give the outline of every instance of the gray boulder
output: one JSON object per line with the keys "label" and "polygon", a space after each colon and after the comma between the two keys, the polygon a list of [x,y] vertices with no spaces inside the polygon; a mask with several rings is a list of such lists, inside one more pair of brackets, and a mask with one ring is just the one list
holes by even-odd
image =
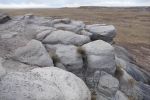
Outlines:
{"label": "gray boulder", "polygon": [[96,93],[97,91],[97,100],[103,100],[102,98],[106,98],[104,100],[113,100],[113,98],[114,98],[116,93],[119,88],[119,81],[111,75],[106,73],[104,73],[104,74],[100,76],[99,82],[98,85]]}
{"label": "gray boulder", "polygon": [[113,54],[114,56],[114,50],[113,46],[112,46],[108,43],[102,40],[95,40],[97,41],[93,41],[89,43],[85,44],[82,46],[85,50],[86,54],[91,55],[95,55],[99,56],[104,55],[112,55]]}
{"label": "gray boulder", "polygon": [[49,67],[42,69],[40,68],[32,70],[32,72],[37,74],[41,76],[43,78],[49,81],[50,82],[54,83],[58,88],[59,86],[59,89],[63,95],[64,96],[64,100],[91,100],[91,95],[89,90],[83,81],[75,75],[69,72],[62,70],[58,68],[54,67],[48,68]]}
{"label": "gray boulder", "polygon": [[56,54],[58,57],[60,61],[60,63],[62,63],[68,71],[70,71],[76,74],[77,75],[81,74],[82,70],[83,64],[82,56],[77,52],[77,47],[72,45],[60,45],[56,50]]}
{"label": "gray boulder", "polygon": [[22,16],[15,16],[13,19],[13,20],[24,21],[28,24],[32,24],[40,26],[46,26],[50,27],[51,25],[52,18],[50,17],[44,17],[40,16],[39,18],[39,16],[35,16],[31,13],[27,14],[26,14]]}
{"label": "gray boulder", "polygon": [[4,74],[5,76],[6,72],[2,65],[2,58],[0,58],[0,79]]}
{"label": "gray boulder", "polygon": [[110,98],[108,98],[106,97],[101,94],[102,95],[98,95],[96,96],[96,100],[114,100]]}
{"label": "gray boulder", "polygon": [[150,86],[141,82],[138,82],[137,86],[139,87],[141,91],[143,96],[143,100],[150,100],[150,94],[149,96],[150,90]]}
{"label": "gray boulder", "polygon": [[11,18],[7,15],[3,13],[0,13],[0,24],[3,24],[9,20],[11,20]]}
{"label": "gray boulder", "polygon": [[72,21],[68,18],[65,18],[61,19],[54,19],[51,21],[51,25],[54,26],[54,24],[62,23],[65,24],[70,24],[71,22]]}
{"label": "gray boulder", "polygon": [[[58,48],[64,44],[45,44],[45,46],[50,55],[53,56],[53,53],[54,55],[57,49]],[[67,46],[67,45],[66,44],[66,46]]]}
{"label": "gray boulder", "polygon": [[86,26],[86,30],[94,34],[91,36],[91,40],[94,40],[101,39],[105,41],[110,42],[112,41],[116,34],[116,30],[114,26],[112,25],[97,24],[93,24],[95,25],[88,25]]}
{"label": "gray boulder", "polygon": [[116,65],[118,66],[122,66],[120,67],[124,68],[124,71],[125,69],[127,73],[133,77],[136,81],[140,81],[146,83],[150,82],[149,81],[149,78],[146,74],[141,71],[139,67],[132,63],[127,60],[125,60],[121,58],[115,57],[116,61]]}
{"label": "gray boulder", "polygon": [[53,66],[53,64],[52,60],[47,52],[45,48],[40,41],[35,40],[31,40],[27,45],[23,47],[19,47],[19,48],[15,50],[13,59],[29,65],[33,65],[43,67]]}
{"label": "gray boulder", "polygon": [[[115,37],[116,33],[114,26],[110,25],[102,24],[86,25],[81,21],[71,20],[67,18],[63,19],[56,19],[49,17],[38,17],[31,14],[27,14],[23,16],[11,17],[11,21],[8,16],[4,14],[0,14],[0,58],[3,58],[3,60],[0,59],[0,100],[27,100],[31,99],[42,100],[89,100],[90,98],[89,91],[85,85],[81,80],[79,81],[74,78],[69,74],[64,74],[61,69],[65,70],[69,71],[75,74],[85,81],[89,88],[93,89],[97,91],[97,100],[127,100],[127,95],[129,99],[142,100],[149,100],[149,85],[144,84],[149,82],[150,76],[147,72],[140,69],[133,60],[132,56],[126,49],[119,46],[113,45],[113,46],[106,42],[113,42],[113,38]],[[39,67],[49,67],[53,65],[62,69],[53,68],[33,69]],[[119,81],[119,82],[112,76],[110,76],[115,74]],[[102,73],[104,71],[107,73]]]}
{"label": "gray boulder", "polygon": [[0,57],[5,58],[10,58],[13,54],[14,50],[15,50],[19,47],[23,47],[21,46],[27,45],[25,44],[29,41],[23,37],[19,35],[18,34],[20,33],[12,32],[0,32]]}
{"label": "gray boulder", "polygon": [[[124,93],[118,90],[115,95],[114,97],[110,98],[106,96],[102,95],[104,94],[99,95],[98,94],[96,100],[130,100]],[[132,98],[131,97],[131,99],[132,99]],[[145,100],[145,99],[144,98],[144,100]]]}
{"label": "gray boulder", "polygon": [[90,42],[90,38],[86,36],[82,35],[79,35],[72,32],[60,30],[58,30],[51,33],[51,34],[46,37],[43,41],[44,43],[55,44],[69,44],[78,45],[82,45],[86,43]]}
{"label": "gray boulder", "polygon": [[12,72],[26,72],[38,67],[40,66],[31,65],[23,63],[19,61],[16,61],[12,59],[4,59],[2,63],[3,67],[3,69],[4,67],[7,73]]}
{"label": "gray boulder", "polygon": [[42,40],[43,39],[45,35],[50,34],[53,30],[54,32],[55,28],[45,26],[41,26],[34,24],[28,24],[30,25],[26,24],[24,28],[23,27],[24,31],[20,33],[22,34],[22,35],[29,40],[34,39]]}
{"label": "gray boulder", "polygon": [[122,68],[119,70],[123,72],[120,73],[124,73],[120,76],[119,80],[120,86],[120,90],[131,99],[138,100],[143,100],[144,97],[140,88],[137,84],[138,83],[135,79],[131,78],[133,77],[131,76]]}
{"label": "gray boulder", "polygon": [[129,53],[126,49],[120,46],[114,45],[116,58],[116,62],[117,66],[121,66],[125,69],[124,70],[128,71],[126,72],[131,75],[136,81],[140,81],[145,83],[149,83],[150,81],[150,76],[147,71],[142,69],[137,65],[136,64],[136,63],[133,58],[133,55]]}
{"label": "gray boulder", "polygon": [[2,32],[1,35],[1,39],[9,39],[14,37],[18,35],[18,33],[16,32],[10,32],[6,31],[8,32]]}
{"label": "gray boulder", "polygon": [[21,73],[18,72],[14,73],[10,73],[5,76],[5,78],[4,76],[0,82],[0,99],[3,100],[36,100],[66,100],[64,99],[62,94],[59,90],[54,84],[50,84],[49,81],[42,79],[34,74],[30,73]]}
{"label": "gray boulder", "polygon": [[90,37],[94,34],[85,30],[81,30],[80,33],[82,35],[88,36]]}
{"label": "gray boulder", "polygon": [[91,99],[90,92],[82,80],[77,77],[71,73],[65,71],[54,67],[48,67],[46,68],[41,68],[35,69],[30,72],[22,73],[20,72],[10,73],[3,77],[0,82],[0,100],[43,100],[89,100]]}
{"label": "gray boulder", "polygon": [[115,50],[115,54],[117,57],[129,62],[133,62],[133,55],[126,50],[126,49],[122,47],[117,45],[113,45]]}
{"label": "gray boulder", "polygon": [[61,63],[60,62],[56,62],[54,65],[59,68],[67,71],[66,67]]}
{"label": "gray boulder", "polygon": [[57,29],[50,27],[52,28],[50,28],[46,30],[44,30],[40,32],[36,35],[36,39],[41,41],[45,38],[52,32],[56,30]]}
{"label": "gray boulder", "polygon": [[148,94],[150,90],[150,89],[149,85],[145,84],[141,82],[138,82],[134,79],[123,69],[121,69],[123,73],[124,74],[120,77],[122,78],[119,78],[120,85],[120,89],[123,93],[129,97],[129,99],[140,100],[149,100],[150,98],[149,94]]}
{"label": "gray boulder", "polygon": [[81,21],[76,21],[72,20],[69,24],[67,23],[68,24],[64,23],[60,23],[54,24],[54,27],[58,29],[70,31],[77,33],[81,31],[83,28],[84,30],[85,24]]}
{"label": "gray boulder", "polygon": [[112,56],[101,56],[91,55],[87,55],[87,61],[88,69],[88,73],[92,72],[90,73],[92,73],[97,70],[104,71],[105,71],[111,74],[114,74],[116,67],[115,68],[114,57]]}
{"label": "gray boulder", "polygon": [[125,94],[118,90],[116,93],[115,98],[115,100],[129,100],[127,96]]}
{"label": "gray boulder", "polygon": [[24,38],[28,38],[26,39],[30,40],[36,37],[36,35],[44,31],[48,30],[52,30],[52,28],[48,26],[44,25],[40,25],[40,22],[36,21],[39,20],[45,20],[38,17],[38,18],[33,17],[35,16],[22,16],[20,17],[24,17],[19,19],[15,18],[13,19],[7,23],[1,25],[0,27],[0,31],[4,31],[15,32],[19,33],[20,36],[24,36]]}
{"label": "gray boulder", "polygon": [[149,77],[144,74],[138,67],[139,66],[134,65],[136,64],[128,63],[127,61],[127,64],[126,62],[127,66],[125,70],[127,71],[127,73],[131,75],[136,81],[140,81],[144,83],[148,83],[150,81]]}
{"label": "gray boulder", "polygon": [[108,43],[101,40],[96,40],[98,41],[95,41],[85,44],[82,46],[83,50],[85,50],[85,52],[87,56],[87,60],[88,72],[87,72],[89,76],[92,72],[93,73],[97,70],[104,71],[108,72],[106,73],[114,74],[116,67],[115,68],[115,63],[114,48]]}

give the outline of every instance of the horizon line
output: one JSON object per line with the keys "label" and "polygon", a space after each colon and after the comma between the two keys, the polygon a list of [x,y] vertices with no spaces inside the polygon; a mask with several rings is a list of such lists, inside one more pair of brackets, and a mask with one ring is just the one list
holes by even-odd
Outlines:
{"label": "horizon line", "polygon": [[48,9],[46,8],[54,9],[67,8],[76,8],[89,7],[94,7],[107,8],[134,8],[138,7],[139,8],[146,7],[150,7],[150,6],[141,6],[137,5],[139,6],[85,6],[71,7],[66,7],[68,6],[64,7],[0,7],[0,9]]}

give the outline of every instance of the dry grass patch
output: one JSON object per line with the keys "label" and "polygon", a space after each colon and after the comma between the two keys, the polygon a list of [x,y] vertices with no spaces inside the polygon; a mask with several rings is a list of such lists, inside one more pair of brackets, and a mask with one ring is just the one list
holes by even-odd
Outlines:
{"label": "dry grass patch", "polygon": [[115,77],[120,80],[124,73],[122,70],[122,69],[121,65],[118,65],[116,66]]}
{"label": "dry grass patch", "polygon": [[96,95],[92,95],[91,100],[96,100]]}
{"label": "dry grass patch", "polygon": [[60,57],[59,59],[58,55],[54,54],[52,55],[51,56],[51,57],[53,61],[54,65],[55,65],[55,64],[60,62]]}
{"label": "dry grass patch", "polygon": [[133,79],[128,79],[128,82],[131,87],[133,87],[135,85],[136,81]]}
{"label": "dry grass patch", "polygon": [[84,55],[86,55],[86,53],[84,49],[84,48],[79,46],[77,49],[77,52],[83,56]]}
{"label": "dry grass patch", "polygon": [[129,96],[128,99],[131,100],[136,100],[136,98],[132,96]]}

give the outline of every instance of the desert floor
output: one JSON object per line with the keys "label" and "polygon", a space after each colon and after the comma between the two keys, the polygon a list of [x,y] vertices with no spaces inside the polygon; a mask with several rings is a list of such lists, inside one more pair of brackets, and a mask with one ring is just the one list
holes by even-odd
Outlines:
{"label": "desert floor", "polygon": [[33,13],[34,15],[43,16],[50,16],[58,18],[63,18],[67,17],[72,19],[81,20],[85,22],[87,24],[104,23],[109,24],[113,24],[116,28],[118,33],[115,39],[116,44],[121,45],[127,49],[133,54],[134,54],[134,58],[137,63],[140,67],[145,69],[150,72],[150,8],[109,8],[91,7],[82,7],[78,8],[71,8],[51,9],[0,9],[0,12],[4,12],[7,13],[12,16],[25,14],[28,13]]}

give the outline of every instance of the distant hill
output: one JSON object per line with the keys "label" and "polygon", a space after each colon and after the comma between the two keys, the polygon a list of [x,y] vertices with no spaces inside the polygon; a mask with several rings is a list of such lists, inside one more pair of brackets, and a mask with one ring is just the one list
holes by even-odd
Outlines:
{"label": "distant hill", "polygon": [[113,9],[117,10],[115,9],[122,10],[126,9],[135,10],[141,10],[150,11],[150,6],[146,6],[136,7],[108,7],[100,6],[102,7],[98,6],[81,6],[77,8],[84,9],[108,9],[109,8]]}

